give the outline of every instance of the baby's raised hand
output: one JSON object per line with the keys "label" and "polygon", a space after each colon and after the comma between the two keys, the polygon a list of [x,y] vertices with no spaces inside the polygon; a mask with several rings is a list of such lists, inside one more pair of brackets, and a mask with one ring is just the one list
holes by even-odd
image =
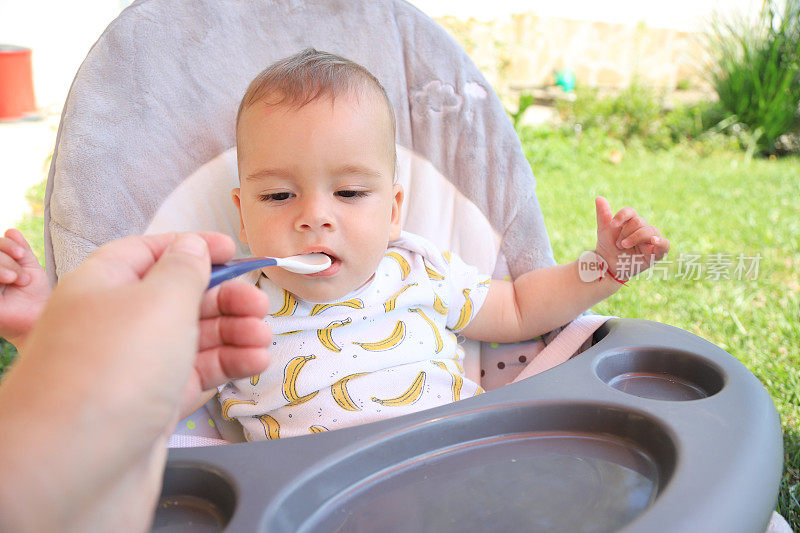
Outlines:
{"label": "baby's raised hand", "polygon": [[597,226],[597,241],[596,250],[606,261],[612,273],[620,279],[627,279],[645,270],[666,255],[670,247],[669,240],[661,236],[659,230],[650,224],[631,207],[625,207],[612,216],[612,211],[608,202],[604,197],[596,197]]}
{"label": "baby's raised hand", "polygon": [[38,318],[51,292],[51,288],[44,270],[40,265],[23,235],[17,229],[9,229],[0,240],[0,335],[13,343],[19,348],[22,341]]}

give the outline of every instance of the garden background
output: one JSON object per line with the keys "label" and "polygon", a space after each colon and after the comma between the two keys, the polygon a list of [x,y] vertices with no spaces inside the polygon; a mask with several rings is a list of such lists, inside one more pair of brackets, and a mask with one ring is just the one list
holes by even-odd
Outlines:
{"label": "garden background", "polygon": [[[615,208],[632,204],[673,242],[666,261],[594,309],[600,313],[662,321],[692,332],[722,347],[743,362],[762,382],[776,403],[784,428],[785,464],[777,510],[800,532],[800,212],[797,192],[800,188],[800,0],[727,3],[724,11],[711,15],[715,2],[678,2],[662,12],[637,12],[632,1],[607,2],[602,11],[581,0],[564,3],[560,11],[546,2],[509,0],[491,5],[422,0],[413,3],[436,18],[469,53],[498,92],[516,128],[537,180],[537,188],[557,262],[568,262],[594,243],[594,196],[604,194]],[[39,110],[26,121],[0,124],[0,228],[19,226],[43,261],[42,222],[43,184],[68,83],[88,48],[127,1],[93,1],[90,13],[68,38],[62,25],[21,34],[33,8],[19,0],[0,0],[0,41],[34,47],[34,70]],[[12,346],[0,339],[0,376],[16,355]],[[50,47],[53,32],[73,41],[74,46]],[[53,2],[52,8],[74,19],[75,4],[68,8]]]}

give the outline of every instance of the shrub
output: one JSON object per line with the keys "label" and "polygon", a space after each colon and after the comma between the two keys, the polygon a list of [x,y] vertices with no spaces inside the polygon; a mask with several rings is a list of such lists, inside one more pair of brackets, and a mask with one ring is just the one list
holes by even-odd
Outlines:
{"label": "shrub", "polygon": [[576,91],[576,98],[574,102],[559,102],[558,109],[562,120],[568,125],[579,131],[598,131],[627,145],[633,142],[640,143],[650,149],[667,148],[671,143],[669,132],[665,125],[662,104],[663,96],[636,79],[631,85],[614,95],[600,95],[598,89],[579,87]]}
{"label": "shrub", "polygon": [[708,42],[708,47],[714,61],[710,68],[710,78],[723,107],[749,130],[759,150],[764,153],[785,152],[784,146],[792,146],[781,137],[797,135],[800,119],[798,108],[800,101],[800,0],[786,0],[782,12],[774,0],[765,0],[761,14],[755,22],[742,19],[726,20],[718,17],[714,20]]}

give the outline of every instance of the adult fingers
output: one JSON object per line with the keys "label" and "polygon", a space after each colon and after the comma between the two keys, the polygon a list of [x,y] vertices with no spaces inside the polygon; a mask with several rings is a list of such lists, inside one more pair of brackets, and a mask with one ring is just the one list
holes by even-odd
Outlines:
{"label": "adult fingers", "polygon": [[208,318],[222,315],[263,317],[267,315],[269,307],[269,300],[266,294],[256,287],[238,280],[233,280],[224,283],[206,292],[201,304],[201,318]]}
{"label": "adult fingers", "polygon": [[269,361],[269,355],[267,349],[263,347],[219,346],[199,352],[195,367],[200,383],[200,390],[208,390],[224,384],[233,379],[238,379],[256,375],[261,373],[267,368]]}
{"label": "adult fingers", "polygon": [[[93,278],[93,282],[101,287],[118,286],[142,279],[145,275],[172,243],[185,234],[170,233],[164,234],[126,237],[107,244],[92,253],[84,263],[81,269],[87,278]],[[206,262],[220,263],[230,259],[235,251],[235,247],[230,237],[219,233],[203,232],[193,234],[206,243]]]}
{"label": "adult fingers", "polygon": [[260,317],[247,316],[241,317],[221,316],[213,318],[204,319],[200,321],[200,333],[198,345],[198,350],[203,351],[218,346],[268,347],[272,339],[271,329]]}

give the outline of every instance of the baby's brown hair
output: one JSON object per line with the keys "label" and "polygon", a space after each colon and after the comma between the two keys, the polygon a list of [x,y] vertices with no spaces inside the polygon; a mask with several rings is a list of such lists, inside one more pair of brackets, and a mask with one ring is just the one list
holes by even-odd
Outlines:
{"label": "baby's brown hair", "polygon": [[344,94],[354,94],[359,95],[370,89],[376,90],[384,99],[391,118],[392,138],[394,143],[396,123],[393,107],[385,90],[376,77],[361,65],[340,56],[326,52],[318,51],[313,48],[307,48],[298,53],[280,60],[266,68],[251,81],[240,103],[236,120],[237,129],[242,112],[255,103],[261,101],[267,101],[269,105],[286,105],[299,108],[324,96],[334,100],[338,96]]}

